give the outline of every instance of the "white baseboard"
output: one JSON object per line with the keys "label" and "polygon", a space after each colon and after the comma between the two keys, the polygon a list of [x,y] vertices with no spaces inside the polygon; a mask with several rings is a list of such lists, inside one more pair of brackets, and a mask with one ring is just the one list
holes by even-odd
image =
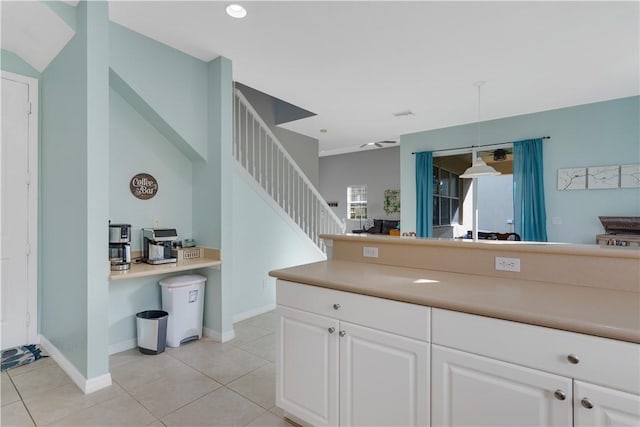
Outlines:
{"label": "white baseboard", "polygon": [[95,392],[112,385],[112,381],[110,373],[108,373],[100,376],[91,378],[86,380],[84,390],[83,390],[85,394],[89,394]]}
{"label": "white baseboard", "polygon": [[123,341],[113,344],[109,345],[108,354],[110,355],[131,349],[137,347],[137,338],[133,338],[128,340]]}
{"label": "white baseboard", "polygon": [[50,342],[44,336],[40,335],[40,344],[42,347],[49,355],[72,380],[85,394],[89,394],[111,385],[112,381],[110,373],[89,379],[86,379],[68,359]]}
{"label": "white baseboard", "polygon": [[203,335],[216,341],[222,343],[227,342],[235,338],[235,334],[234,330],[228,331],[221,334],[220,332],[214,330],[209,328],[203,327]]}
{"label": "white baseboard", "polygon": [[243,320],[245,320],[259,315],[273,310],[276,308],[275,302],[261,307],[256,308],[237,314],[233,316],[232,321],[234,324]]}

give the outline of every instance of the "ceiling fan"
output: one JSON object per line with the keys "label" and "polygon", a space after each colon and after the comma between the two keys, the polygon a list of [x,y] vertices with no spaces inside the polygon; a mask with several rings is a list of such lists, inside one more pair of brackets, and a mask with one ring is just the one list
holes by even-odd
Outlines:
{"label": "ceiling fan", "polygon": [[360,145],[360,148],[363,148],[369,146],[375,146],[381,148],[385,146],[382,144],[395,144],[398,142],[396,141],[391,140],[387,140],[385,141],[373,142],[367,143]]}

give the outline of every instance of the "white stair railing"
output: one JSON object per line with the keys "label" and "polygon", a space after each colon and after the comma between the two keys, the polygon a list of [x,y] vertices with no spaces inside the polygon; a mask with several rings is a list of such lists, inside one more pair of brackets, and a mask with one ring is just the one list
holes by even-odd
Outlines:
{"label": "white stair railing", "polygon": [[234,99],[234,157],[261,187],[319,248],[326,253],[326,248],[319,234],[339,234],[344,232],[346,226],[336,215],[313,185],[239,90],[236,89]]}

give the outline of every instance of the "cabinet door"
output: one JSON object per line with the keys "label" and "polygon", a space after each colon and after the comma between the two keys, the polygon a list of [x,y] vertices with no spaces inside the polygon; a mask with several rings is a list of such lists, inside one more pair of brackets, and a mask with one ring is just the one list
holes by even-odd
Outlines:
{"label": "cabinet door", "polygon": [[468,353],[432,345],[432,425],[437,426],[572,426],[572,379]]}
{"label": "cabinet door", "polygon": [[428,393],[429,375],[429,343],[345,322],[340,322],[340,426],[427,426],[429,422],[429,397]]}
{"label": "cabinet door", "polygon": [[640,426],[640,396],[612,389],[578,381],[574,381],[574,405],[575,427],[592,426],[630,426],[635,427]]}
{"label": "cabinet door", "polygon": [[336,427],[338,419],[338,321],[326,317],[284,307],[278,305],[279,321],[277,332],[276,368],[276,404],[282,409],[315,426],[331,425]]}

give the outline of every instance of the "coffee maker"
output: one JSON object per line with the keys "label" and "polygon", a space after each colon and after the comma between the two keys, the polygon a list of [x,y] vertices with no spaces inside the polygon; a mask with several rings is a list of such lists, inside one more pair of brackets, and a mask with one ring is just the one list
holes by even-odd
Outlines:
{"label": "coffee maker", "polygon": [[177,234],[176,229],[158,229],[142,228],[142,235],[143,261],[149,264],[157,265],[156,264],[174,263],[178,260],[171,255],[172,241],[177,238]]}
{"label": "coffee maker", "polygon": [[129,270],[131,263],[131,250],[130,246],[131,234],[131,224],[113,224],[109,223],[109,256],[111,268],[112,271],[116,271]]}

